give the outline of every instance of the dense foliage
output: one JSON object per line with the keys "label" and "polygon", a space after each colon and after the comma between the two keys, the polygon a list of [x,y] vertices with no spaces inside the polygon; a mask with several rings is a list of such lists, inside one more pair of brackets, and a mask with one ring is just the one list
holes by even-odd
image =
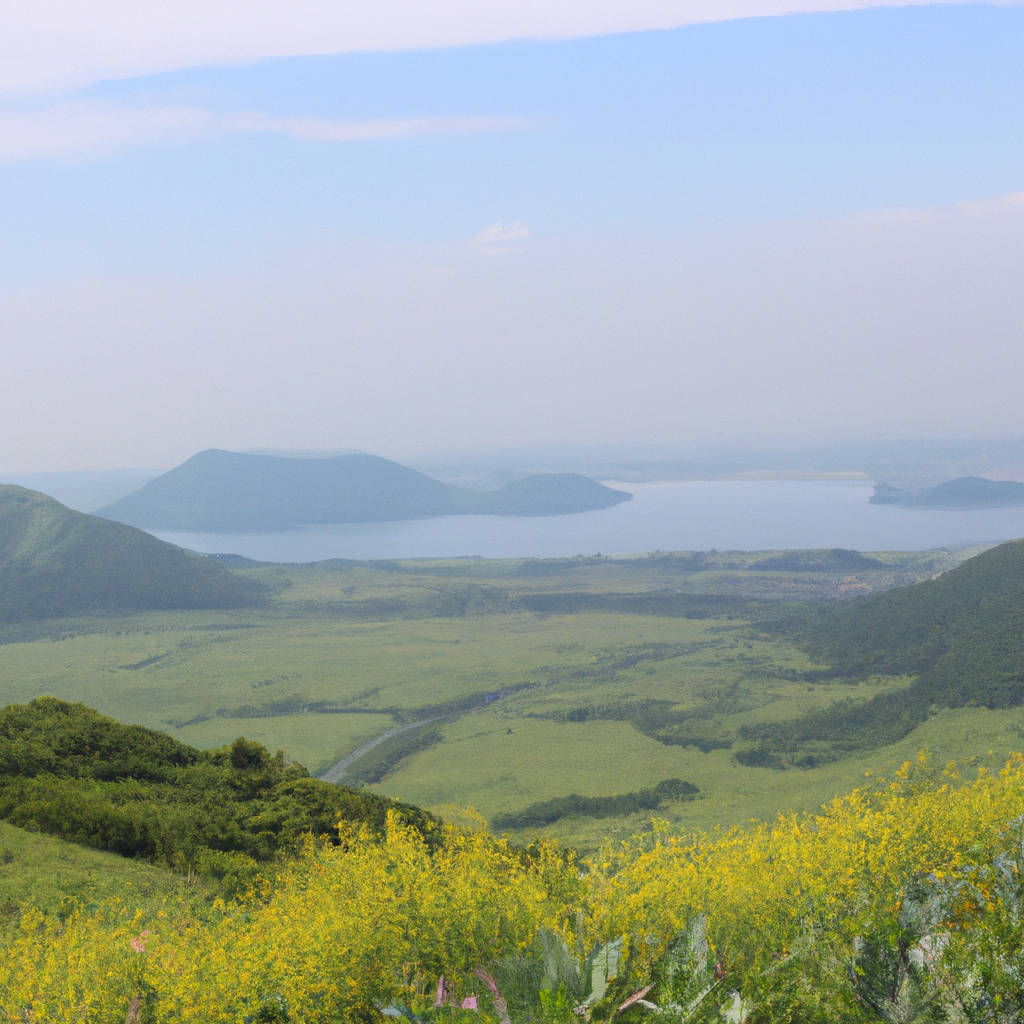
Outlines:
{"label": "dense foliage", "polygon": [[241,1024],[246,1021],[379,1022],[387,1018],[442,1022],[623,1020],[731,1021],[825,1024],[913,1021],[1015,1022],[1024,1010],[1023,767],[1018,758],[997,776],[985,773],[966,785],[953,774],[906,764],[894,780],[835,801],[816,816],[786,816],[770,825],[677,839],[658,831],[605,852],[584,866],[548,846],[519,851],[479,830],[449,828],[434,848],[391,811],[383,841],[364,826],[342,826],[338,845],[307,843],[298,859],[282,866],[273,884],[199,914],[172,898],[157,912],[138,913],[117,900],[58,920],[28,910],[0,957],[0,1017],[10,1021],[64,1024],[120,1024],[130,1012],[139,1023]]}
{"label": "dense foliage", "polygon": [[642,811],[654,810],[670,801],[678,802],[695,799],[700,790],[691,783],[675,778],[663,780],[652,788],[612,796],[588,797],[576,794],[533,803],[520,811],[496,815],[492,823],[496,829],[520,829],[542,827],[571,815],[599,818],[629,815]]}
{"label": "dense foliage", "polygon": [[305,834],[338,836],[338,821],[365,823],[373,830],[382,831],[389,809],[410,825],[428,834],[436,823],[424,812],[380,797],[312,779],[300,764],[286,764],[282,753],[271,755],[261,744],[240,738],[227,747],[209,751],[195,750],[162,733],[105,718],[85,706],[42,697],[26,705],[11,705],[0,711],[0,818],[13,824],[49,833],[80,844],[180,868],[191,867],[215,875],[246,875],[247,863],[270,860],[278,853],[294,849]]}
{"label": "dense foliage", "polygon": [[0,623],[100,613],[118,613],[157,609],[234,608],[262,604],[264,588],[260,583],[237,576],[214,561],[164,542],[140,530],[70,510],[53,499],[21,487],[0,485]]}
{"label": "dense foliage", "polygon": [[834,707],[793,721],[747,726],[740,736],[758,741],[758,747],[736,755],[749,765],[784,767],[788,764],[814,766],[854,750],[887,745],[905,737],[939,708],[978,707],[1002,709],[1024,705],[1024,540],[994,547],[933,580],[870,597],[813,616],[803,635],[813,657],[831,667],[831,676],[859,679],[875,676],[915,676],[909,688],[882,693],[865,703],[841,702]]}

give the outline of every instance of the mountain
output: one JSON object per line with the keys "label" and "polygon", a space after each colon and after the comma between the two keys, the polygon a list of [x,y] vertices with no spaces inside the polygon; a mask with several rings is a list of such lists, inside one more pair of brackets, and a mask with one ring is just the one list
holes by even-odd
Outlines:
{"label": "mountain", "polygon": [[745,728],[744,738],[758,740],[759,746],[743,763],[776,765],[821,763],[847,752],[889,744],[903,738],[938,709],[970,706],[1003,709],[1024,705],[1024,540],[998,545],[931,581],[875,595],[819,613],[806,632],[803,641],[815,659],[830,666],[831,677],[855,680],[881,676],[914,676],[910,686],[884,692],[863,703],[842,702],[798,720]]}
{"label": "mountain", "polygon": [[235,575],[220,564],[157,539],[135,528],[70,510],[48,496],[13,485],[0,485],[0,621],[17,621],[88,614],[164,609],[240,607],[262,603],[262,591],[259,585]]}
{"label": "mountain", "polygon": [[99,510],[98,515],[145,529],[222,533],[279,531],[303,525],[391,521],[473,514],[524,516],[556,515],[608,507],[632,497],[577,474],[541,474],[507,484],[495,490],[473,490],[449,485],[392,461],[363,453],[318,459],[298,459],[211,449],[200,453],[131,494]]}
{"label": "mountain", "polygon": [[875,492],[869,500],[875,504],[895,504],[902,507],[943,510],[964,510],[1024,506],[1024,484],[1016,481],[997,481],[976,477],[962,477],[942,483],[923,491],[902,490],[883,484],[877,486]]}

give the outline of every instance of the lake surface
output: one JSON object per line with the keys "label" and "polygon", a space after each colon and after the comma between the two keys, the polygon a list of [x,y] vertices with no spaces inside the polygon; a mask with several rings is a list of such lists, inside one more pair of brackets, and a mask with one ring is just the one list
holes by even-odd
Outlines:
{"label": "lake surface", "polygon": [[282,533],[229,535],[155,532],[161,538],[203,553],[233,553],[265,561],[302,562],[333,558],[368,559],[475,556],[492,557],[546,557],[674,550],[753,550],[840,547],[862,550],[922,550],[1000,541],[1024,536],[1024,508],[955,512],[899,509],[893,506],[868,504],[874,486],[867,482],[829,481],[713,482],[689,481],[651,484],[611,484],[634,494],[633,500],[608,509],[565,516],[532,518],[461,516],[402,522],[310,527]]}

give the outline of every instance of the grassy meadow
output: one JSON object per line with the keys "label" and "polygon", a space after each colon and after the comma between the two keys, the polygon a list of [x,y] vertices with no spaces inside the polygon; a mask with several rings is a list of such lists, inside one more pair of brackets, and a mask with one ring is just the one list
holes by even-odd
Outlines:
{"label": "grassy meadow", "polygon": [[[659,813],[679,829],[708,828],[793,809],[807,810],[929,747],[939,759],[980,757],[997,761],[1020,744],[1021,712],[972,709],[942,712],[900,743],[809,770],[776,771],[737,764],[741,726],[786,720],[842,700],[858,701],[908,684],[908,678],[873,678],[857,684],[815,676],[816,665],[773,625],[797,602],[852,596],[928,579],[969,555],[945,551],[846,558],[830,553],[714,553],[519,561],[457,560],[269,566],[237,562],[231,568],[268,586],[272,596],[266,608],[194,612],[151,612],[123,618],[69,620],[9,628],[0,638],[0,692],[3,702],[23,702],[44,694],[84,703],[122,721],[151,726],[199,748],[220,746],[243,734],[320,772],[387,731],[411,725],[353,763],[341,781],[365,783],[372,790],[453,815],[472,805],[487,819],[567,794],[606,796],[637,791],[677,777],[700,787],[698,800],[667,804]],[[650,819],[650,812],[621,819],[565,818],[540,831],[590,850],[605,836],[629,835]]]}
{"label": "grassy meadow", "polygon": [[203,895],[202,886],[196,881],[151,864],[72,844],[52,836],[28,831],[0,821],[0,929],[16,925],[22,906],[29,905],[49,914],[60,914],[75,905],[89,907],[115,897],[131,901],[135,905],[156,909],[166,897],[186,901]]}

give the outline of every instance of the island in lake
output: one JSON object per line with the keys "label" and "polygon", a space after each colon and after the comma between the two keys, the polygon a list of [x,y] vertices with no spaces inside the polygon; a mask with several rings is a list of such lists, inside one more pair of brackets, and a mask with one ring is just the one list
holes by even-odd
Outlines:
{"label": "island in lake", "polygon": [[993,480],[977,477],[961,477],[924,490],[902,489],[879,483],[869,501],[874,504],[889,504],[907,508],[942,510],[966,510],[1017,507],[1024,507],[1024,483],[1015,481]]}
{"label": "island in lake", "polygon": [[143,529],[209,533],[277,532],[302,526],[411,520],[451,515],[548,516],[603,509],[631,499],[632,495],[573,472],[534,474],[490,490],[464,488],[445,483],[398,463],[369,454],[352,454],[323,458],[294,458],[210,449],[200,453],[139,489],[99,510],[96,515]]}

